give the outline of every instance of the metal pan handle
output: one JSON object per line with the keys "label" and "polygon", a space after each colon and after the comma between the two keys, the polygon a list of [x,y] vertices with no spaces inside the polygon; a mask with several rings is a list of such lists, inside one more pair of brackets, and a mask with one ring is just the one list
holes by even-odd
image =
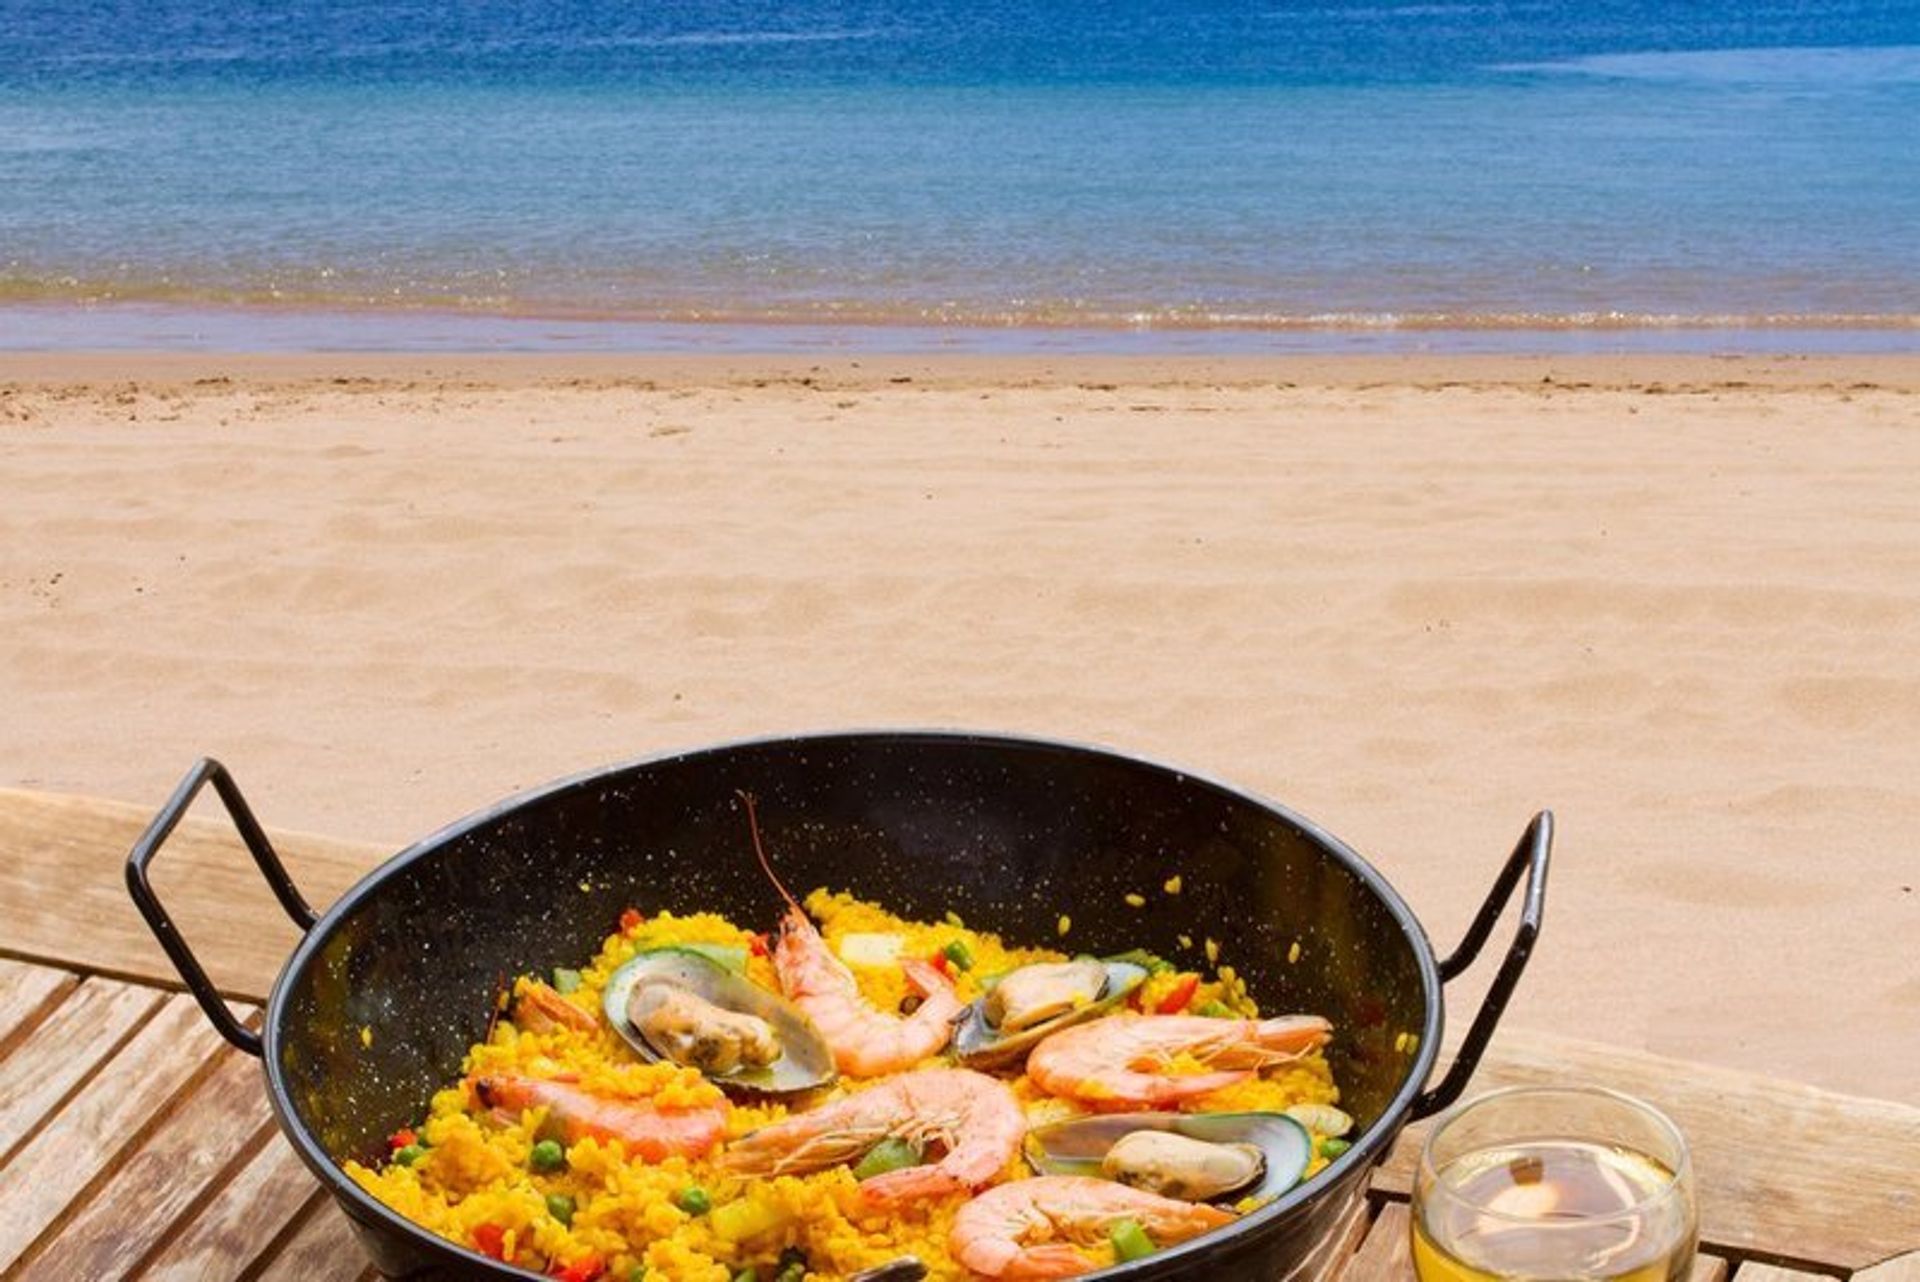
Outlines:
{"label": "metal pan handle", "polygon": [[288,915],[305,932],[319,917],[301,895],[226,768],[213,758],[203,758],[188,773],[130,851],[126,869],[127,884],[134,902],[185,983],[217,1031],[235,1047],[256,1057],[262,1056],[262,1037],[237,1020],[153,891],[149,876],[149,865],[203,787],[211,782],[259,869]]}
{"label": "metal pan handle", "polygon": [[1443,983],[1458,977],[1476,960],[1525,873],[1526,883],[1519,924],[1510,946],[1448,1072],[1438,1085],[1416,1097],[1411,1115],[1418,1120],[1442,1111],[1458,1099],[1477,1067],[1529,959],[1541,926],[1553,831],[1553,816],[1548,810],[1535,815],[1505,864],[1459,946],[1437,966]]}

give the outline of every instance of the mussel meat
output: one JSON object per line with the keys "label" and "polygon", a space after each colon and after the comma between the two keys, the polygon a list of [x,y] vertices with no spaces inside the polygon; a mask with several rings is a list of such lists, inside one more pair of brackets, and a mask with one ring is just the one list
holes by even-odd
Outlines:
{"label": "mussel meat", "polygon": [[1026,1140],[1027,1162],[1042,1174],[1095,1176],[1188,1201],[1238,1200],[1277,1196],[1299,1182],[1313,1152],[1310,1135],[1299,1123],[1282,1113],[1228,1113],[1206,1114],[1140,1113],[1098,1115],[1074,1118],[1033,1129]]}
{"label": "mussel meat", "polygon": [[607,1020],[643,1059],[676,1063],[695,1068],[724,1089],[766,1094],[789,1094],[827,1085],[836,1078],[832,1051],[810,1019],[778,995],[747,980],[704,952],[669,947],[641,952],[612,974],[601,999]]}
{"label": "mussel meat", "polygon": [[1149,977],[1145,967],[1128,961],[1082,958],[1062,963],[1042,963],[1021,967],[1000,978],[982,997],[970,1004],[958,1019],[952,1050],[963,1065],[979,1068],[1011,1067],[1049,1034],[1107,1013]]}

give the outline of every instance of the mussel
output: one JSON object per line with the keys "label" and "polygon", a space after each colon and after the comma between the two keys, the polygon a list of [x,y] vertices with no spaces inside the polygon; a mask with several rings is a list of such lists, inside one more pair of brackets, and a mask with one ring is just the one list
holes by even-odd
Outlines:
{"label": "mussel", "polygon": [[780,996],[745,979],[704,951],[670,947],[644,951],[613,972],[602,995],[607,1022],[646,1060],[673,1062],[697,1069],[722,1088],[765,1094],[789,1094],[828,1085],[836,1076],[832,1051],[810,1019]]}
{"label": "mussel", "polygon": [[1148,969],[1127,960],[1082,958],[1067,962],[1032,964],[1007,973],[959,1016],[952,1048],[959,1062],[975,1069],[1012,1066],[1049,1034],[1108,1012],[1148,978]]}
{"label": "mussel", "polygon": [[1308,1131],[1286,1114],[1250,1112],[1205,1114],[1147,1113],[1095,1115],[1071,1119],[1031,1129],[1026,1140],[1026,1159],[1040,1174],[1089,1176],[1109,1179],[1187,1201],[1230,1201],[1277,1196],[1297,1183],[1309,1164],[1313,1145]]}

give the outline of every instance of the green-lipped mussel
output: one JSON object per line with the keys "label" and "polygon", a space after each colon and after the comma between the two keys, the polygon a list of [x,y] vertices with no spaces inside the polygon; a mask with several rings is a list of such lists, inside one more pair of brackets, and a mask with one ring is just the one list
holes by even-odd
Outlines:
{"label": "green-lipped mussel", "polygon": [[706,952],[687,948],[663,948],[640,953],[613,972],[602,995],[606,1020],[648,1061],[668,1061],[696,1068],[720,1087],[763,1094],[790,1094],[830,1084],[836,1076],[832,1051],[813,1023],[799,1010],[774,993],[755,985]]}
{"label": "green-lipped mussel", "polygon": [[1149,977],[1146,968],[1129,961],[1082,958],[1062,963],[1043,963],[1022,967],[1001,977],[958,1017],[952,1049],[957,1060],[972,1068],[997,1068],[1015,1065],[1047,1035],[1109,1012]]}
{"label": "green-lipped mussel", "polygon": [[1102,1177],[1185,1201],[1230,1201],[1277,1196],[1298,1183],[1312,1156],[1312,1140],[1307,1130],[1286,1114],[1250,1112],[1209,1114],[1147,1113],[1091,1115],[1034,1128],[1026,1138],[1026,1159],[1040,1174]]}

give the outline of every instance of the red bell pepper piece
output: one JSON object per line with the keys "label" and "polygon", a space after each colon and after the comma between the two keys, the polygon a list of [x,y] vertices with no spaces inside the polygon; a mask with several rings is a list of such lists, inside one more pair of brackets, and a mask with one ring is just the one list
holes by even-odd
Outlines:
{"label": "red bell pepper piece", "polygon": [[619,925],[621,932],[630,934],[645,922],[645,917],[635,908],[629,907],[620,914]]}
{"label": "red bell pepper piece", "polygon": [[416,1132],[410,1128],[402,1128],[389,1137],[388,1143],[391,1151],[396,1151],[418,1143],[418,1138]]}
{"label": "red bell pepper piece", "polygon": [[595,1282],[604,1274],[606,1267],[603,1261],[596,1256],[588,1255],[558,1271],[554,1276],[561,1282]]}
{"label": "red bell pepper piece", "polygon": [[1155,1009],[1156,1013],[1162,1015],[1176,1014],[1186,1009],[1193,999],[1199,983],[1198,974],[1190,974],[1181,978],[1174,987],[1157,1005]]}
{"label": "red bell pepper piece", "polygon": [[761,933],[754,933],[749,936],[749,950],[752,955],[758,957],[766,957],[770,955],[767,936]]}
{"label": "red bell pepper piece", "polygon": [[491,1223],[483,1223],[475,1227],[472,1234],[474,1245],[479,1252],[496,1260],[505,1261],[505,1231],[501,1226]]}

